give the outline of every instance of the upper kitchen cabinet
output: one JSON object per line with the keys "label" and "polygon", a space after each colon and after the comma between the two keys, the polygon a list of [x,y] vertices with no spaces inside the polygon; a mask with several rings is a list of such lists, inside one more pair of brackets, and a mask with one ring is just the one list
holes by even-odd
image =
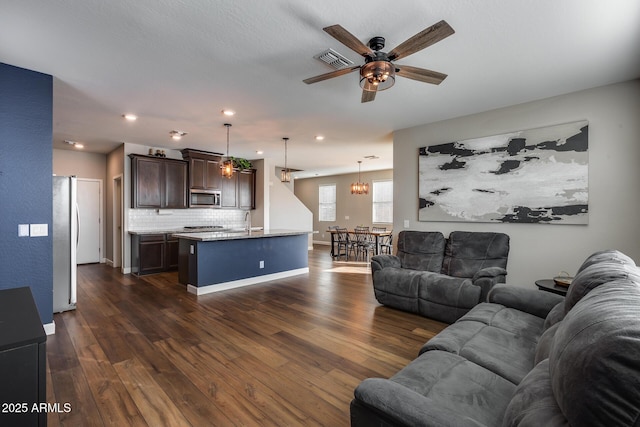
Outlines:
{"label": "upper kitchen cabinet", "polygon": [[132,208],[159,208],[178,209],[187,208],[188,162],[180,160],[154,157],[135,154],[129,154],[132,161]]}
{"label": "upper kitchen cabinet", "polygon": [[255,170],[251,169],[234,170],[234,174],[231,179],[222,178],[222,200],[221,206],[224,208],[237,208],[246,210],[251,209],[255,209]]}
{"label": "upper kitchen cabinet", "polygon": [[192,149],[185,149],[181,151],[184,159],[189,162],[190,177],[189,186],[191,190],[202,191],[216,191],[220,190],[221,184],[220,156],[216,154]]}
{"label": "upper kitchen cabinet", "polygon": [[238,175],[238,207],[241,209],[255,209],[255,170],[243,170]]}

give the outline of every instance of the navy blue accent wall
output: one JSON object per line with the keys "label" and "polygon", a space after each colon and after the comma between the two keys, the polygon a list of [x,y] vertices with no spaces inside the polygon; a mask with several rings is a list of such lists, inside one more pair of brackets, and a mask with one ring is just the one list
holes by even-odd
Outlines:
{"label": "navy blue accent wall", "polygon": [[[52,223],[52,109],[53,81],[52,76],[0,63],[0,290],[27,286],[31,288],[43,324],[51,323],[53,319],[53,272],[51,227]],[[48,224],[50,234],[46,237],[18,237],[18,224]]]}

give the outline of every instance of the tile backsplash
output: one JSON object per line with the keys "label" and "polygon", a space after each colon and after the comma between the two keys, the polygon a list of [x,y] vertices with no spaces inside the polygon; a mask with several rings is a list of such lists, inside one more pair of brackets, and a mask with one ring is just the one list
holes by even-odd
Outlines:
{"label": "tile backsplash", "polygon": [[185,226],[218,225],[229,228],[245,227],[245,215],[247,211],[228,209],[178,209],[174,210],[142,209],[129,209],[128,218],[129,231],[171,230],[180,228]]}

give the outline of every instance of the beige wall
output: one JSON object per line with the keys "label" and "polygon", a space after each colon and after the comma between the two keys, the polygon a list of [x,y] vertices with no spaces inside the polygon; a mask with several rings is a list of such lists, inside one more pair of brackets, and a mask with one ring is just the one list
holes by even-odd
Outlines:
{"label": "beige wall", "polygon": [[56,175],[66,176],[75,175],[80,178],[97,179],[105,180],[106,174],[106,154],[88,153],[82,151],[72,150],[53,149],[53,173]]}
{"label": "beige wall", "polygon": [[[314,235],[314,240],[320,242],[330,242],[330,234],[326,232],[328,226],[338,225],[351,229],[358,225],[373,226],[372,221],[372,191],[367,195],[351,195],[350,190],[351,183],[358,180],[358,173],[328,176],[295,180],[294,193],[313,214],[313,230],[319,232]],[[318,187],[322,184],[336,184],[336,222],[318,222]],[[382,171],[361,172],[361,180],[368,183],[371,189],[373,180],[384,180],[393,179],[393,170],[380,170]],[[392,224],[374,224],[378,226],[385,226],[390,229]]]}
{"label": "beige wall", "polygon": [[[403,229],[404,219],[409,221],[409,229],[442,231],[445,235],[454,230],[503,232],[511,236],[511,248],[508,265],[507,281],[515,285],[533,287],[536,279],[553,277],[563,270],[573,274],[587,255],[598,250],[612,248],[621,250],[640,263],[640,230],[638,213],[640,209],[640,119],[640,79],[629,82],[592,89],[473,115],[401,130],[394,133],[394,228],[399,231]],[[505,224],[456,222],[418,222],[418,151],[419,147],[570,122],[585,119],[589,121],[589,222],[588,226],[549,224]]]}
{"label": "beige wall", "polygon": [[[113,243],[113,239],[114,197],[114,179],[118,177],[122,177],[124,173],[124,143],[106,156],[106,174],[107,176],[105,186],[105,257],[108,261],[106,262],[113,264],[114,260]],[[120,184],[124,185],[124,179],[122,179]]]}

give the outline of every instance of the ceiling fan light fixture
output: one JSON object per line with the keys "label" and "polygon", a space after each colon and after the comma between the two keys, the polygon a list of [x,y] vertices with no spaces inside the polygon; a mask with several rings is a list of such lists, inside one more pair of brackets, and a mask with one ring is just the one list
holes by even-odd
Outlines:
{"label": "ceiling fan light fixture", "polygon": [[385,90],[393,86],[395,82],[395,66],[390,61],[380,60],[368,62],[360,68],[360,85],[363,90],[370,90],[372,84],[375,88],[375,91],[380,91]]}

